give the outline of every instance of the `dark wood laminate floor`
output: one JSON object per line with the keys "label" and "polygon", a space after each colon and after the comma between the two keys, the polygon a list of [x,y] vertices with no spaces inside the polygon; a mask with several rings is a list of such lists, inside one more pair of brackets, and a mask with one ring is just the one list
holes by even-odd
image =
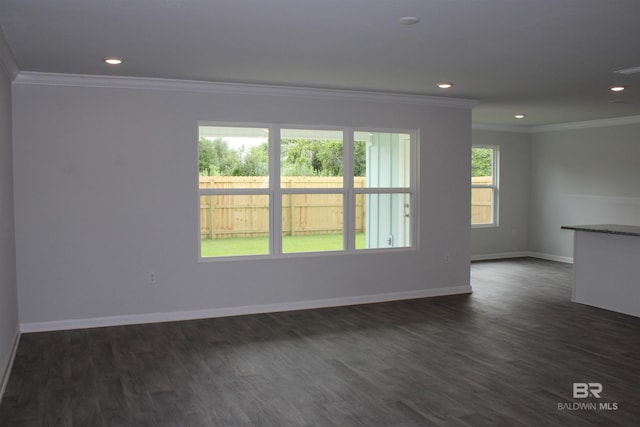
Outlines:
{"label": "dark wood laminate floor", "polygon": [[[636,426],[640,419],[640,319],[569,302],[571,266],[533,259],[522,259],[472,264],[473,294],[348,307],[168,323],[29,334],[23,334],[0,412],[0,426],[485,426]],[[601,399],[572,399],[573,382],[602,382]],[[559,410],[557,405],[578,403],[617,404],[618,410]]]}

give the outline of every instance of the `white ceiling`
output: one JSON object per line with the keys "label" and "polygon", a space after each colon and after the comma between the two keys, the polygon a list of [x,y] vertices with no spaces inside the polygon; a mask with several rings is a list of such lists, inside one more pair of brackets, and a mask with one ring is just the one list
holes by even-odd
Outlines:
{"label": "white ceiling", "polygon": [[[475,124],[531,126],[640,115],[640,74],[625,76],[613,71],[640,66],[640,0],[53,0],[0,0],[0,25],[21,71],[99,75],[116,75],[226,82],[238,82],[420,94],[475,99],[480,101],[472,116]],[[105,66],[101,58],[112,55],[123,57],[126,62],[117,68]],[[612,94],[607,88],[616,82],[631,85],[623,94]],[[398,24],[399,17],[418,16],[420,23],[410,26]],[[436,88],[436,82],[453,81],[455,86],[447,91]],[[525,112],[526,118],[517,122],[512,114]]]}

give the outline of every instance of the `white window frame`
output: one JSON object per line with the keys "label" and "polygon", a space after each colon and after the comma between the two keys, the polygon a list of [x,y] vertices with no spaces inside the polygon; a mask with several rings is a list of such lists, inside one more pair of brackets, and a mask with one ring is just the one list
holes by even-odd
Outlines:
{"label": "white window frame", "polygon": [[[418,205],[419,207],[418,198],[418,176],[418,130],[356,127],[358,128],[351,128],[349,146],[350,165],[349,176],[353,177],[354,138],[355,132],[386,133],[410,134],[410,140],[409,164],[410,166],[409,183],[408,187],[376,187],[352,188],[352,198],[349,205],[355,207],[355,197],[359,194],[367,195],[376,194],[382,195],[389,194],[408,194],[411,201],[409,208],[409,215],[411,219],[409,237],[410,245],[401,247],[387,248],[374,248],[358,249],[357,252],[363,252],[374,250],[391,250],[395,251],[405,249],[416,249],[418,246]],[[355,211],[352,219],[354,225],[350,230],[353,234],[349,239],[352,244],[355,245]],[[353,187],[353,179],[350,179],[350,183]],[[348,248],[355,251],[355,248]]]}
{"label": "white window frame", "polygon": [[499,169],[500,171],[499,162],[500,157],[499,154],[499,146],[495,145],[489,145],[473,144],[471,149],[478,148],[491,149],[493,153],[492,156],[492,168],[493,184],[490,185],[486,184],[471,184],[472,191],[475,188],[487,188],[492,190],[492,222],[483,224],[471,224],[472,228],[494,228],[499,226]]}
{"label": "white window frame", "polygon": [[[278,203],[278,217],[273,224],[274,228],[273,236],[282,236],[282,220],[281,216],[282,208],[282,199],[284,195],[307,194],[341,194],[343,197],[343,249],[334,251],[323,251],[284,253],[282,250],[282,239],[273,239],[277,241],[273,248],[272,255],[285,257],[296,256],[303,256],[342,253],[349,251],[349,230],[352,226],[349,220],[351,212],[354,208],[350,205],[348,196],[349,191],[353,189],[353,182],[349,183],[346,181],[352,181],[347,178],[348,169],[352,171],[352,163],[347,157],[349,133],[348,128],[339,126],[281,125],[277,125],[277,139],[273,145],[277,145],[277,158],[274,153],[276,165],[270,164],[277,173],[277,178],[273,177],[275,182],[277,179],[277,188],[274,188],[274,197]],[[329,131],[341,131],[343,134],[343,184],[342,188],[335,187],[331,188],[282,188],[281,185],[280,142],[282,129],[290,130]],[[355,240],[355,232],[353,237]]]}
{"label": "white window frame", "polygon": [[[277,124],[232,122],[198,121],[197,126],[229,127],[266,128],[269,132],[269,188],[249,188],[245,189],[229,188],[198,188],[197,194],[197,232],[198,256],[200,262],[218,262],[222,261],[302,257],[387,251],[415,251],[418,247],[419,212],[418,191],[418,130],[320,125]],[[239,255],[202,257],[200,231],[200,198],[207,195],[269,195],[269,254]],[[319,130],[343,131],[343,188],[281,188],[280,152],[280,129]],[[342,194],[344,202],[343,217],[343,250],[327,251],[283,253],[282,248],[282,225],[282,197],[291,194]],[[410,182],[408,187],[398,187],[354,188],[353,170],[354,148],[354,132],[404,133],[410,135]],[[356,214],[355,210],[356,194],[409,194],[411,199],[410,214],[410,245],[402,247],[356,249]],[[199,161],[199,154],[196,148],[196,166]]]}

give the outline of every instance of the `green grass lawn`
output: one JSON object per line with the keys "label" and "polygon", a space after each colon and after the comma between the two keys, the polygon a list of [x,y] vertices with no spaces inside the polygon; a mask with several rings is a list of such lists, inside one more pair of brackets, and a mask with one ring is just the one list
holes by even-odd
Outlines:
{"label": "green grass lawn", "polygon": [[[246,255],[269,254],[269,244],[268,237],[247,237],[245,238],[205,239],[201,241],[201,257],[229,256]],[[282,244],[284,253],[308,252],[342,250],[343,248],[343,238],[341,234],[324,234],[322,235],[284,236]],[[356,233],[356,248],[365,248],[365,233]]]}

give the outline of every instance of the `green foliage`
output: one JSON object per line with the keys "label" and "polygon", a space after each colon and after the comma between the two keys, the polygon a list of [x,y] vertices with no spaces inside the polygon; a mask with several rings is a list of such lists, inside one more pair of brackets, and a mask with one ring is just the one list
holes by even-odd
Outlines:
{"label": "green foliage", "polygon": [[251,147],[242,157],[242,163],[233,171],[233,175],[240,176],[266,176],[269,174],[268,149],[268,144],[265,142],[259,145]]}
{"label": "green foliage", "polygon": [[493,170],[492,162],[493,160],[493,149],[489,148],[482,148],[476,147],[472,149],[472,177],[485,176],[492,176]]}
{"label": "green foliage", "polygon": [[366,176],[366,141],[354,141],[354,175],[359,177]]}
{"label": "green foliage", "polygon": [[233,171],[240,167],[242,162],[241,157],[239,152],[229,147],[227,143],[221,139],[209,140],[205,138],[200,138],[199,143],[199,170],[201,175],[208,176],[227,176],[234,175]]}
{"label": "green foliage", "polygon": [[[266,142],[248,149],[232,149],[224,139],[210,140],[206,138],[199,138],[199,171],[202,176],[267,176],[269,172],[268,151],[268,146]],[[338,140],[331,141],[303,139],[286,139],[281,141],[281,160],[283,176],[343,176],[343,142]],[[362,141],[356,141],[354,147],[354,176],[365,176],[366,164],[366,143]]]}
{"label": "green foliage", "polygon": [[338,140],[328,141],[301,139],[285,139],[281,141],[281,154],[282,176],[343,176],[343,142]]}

